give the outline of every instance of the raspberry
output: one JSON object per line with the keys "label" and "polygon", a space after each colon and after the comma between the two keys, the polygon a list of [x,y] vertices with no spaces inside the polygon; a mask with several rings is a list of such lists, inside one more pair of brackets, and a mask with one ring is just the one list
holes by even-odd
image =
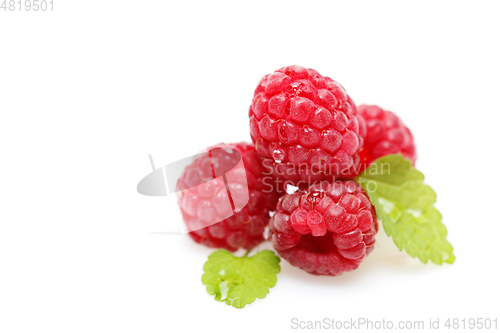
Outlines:
{"label": "raspberry", "polygon": [[416,159],[416,151],[413,136],[411,132],[395,114],[389,111],[386,111],[375,105],[362,105],[357,108],[359,113],[366,121],[367,134],[364,140],[364,145],[360,155],[360,165],[366,167],[376,159],[386,155],[400,153],[406,158],[410,160],[414,166]]}
{"label": "raspberry", "polygon": [[332,183],[322,182],[311,185],[306,192],[298,192],[282,196],[278,202],[277,213],[271,218],[269,226],[271,240],[278,253],[292,264],[312,274],[319,275],[339,275],[346,271],[350,271],[356,269],[367,254],[373,250],[378,224],[374,207],[361,187],[353,181],[344,180]]}
{"label": "raspberry", "polygon": [[319,180],[332,180],[359,162],[357,152],[361,149],[364,125],[364,120],[357,115],[356,106],[340,84],[328,77],[321,76],[317,71],[297,66],[289,66],[280,69],[262,79],[256,89],[249,113],[250,121],[250,132],[257,151],[264,159],[264,165],[275,176],[296,182],[300,180],[310,183]]}
{"label": "raspberry", "polygon": [[[278,193],[263,183],[263,167],[253,145],[245,143],[238,144],[220,144],[209,148],[209,152],[199,155],[184,171],[177,184],[177,190],[181,191],[179,197],[179,206],[190,236],[196,242],[213,248],[224,248],[230,251],[235,251],[239,248],[251,249],[263,241],[263,231],[269,220],[269,212],[275,209],[278,198]],[[232,150],[240,152],[244,167],[233,168],[239,161],[239,155],[230,152]],[[224,173],[226,178],[216,176]]]}

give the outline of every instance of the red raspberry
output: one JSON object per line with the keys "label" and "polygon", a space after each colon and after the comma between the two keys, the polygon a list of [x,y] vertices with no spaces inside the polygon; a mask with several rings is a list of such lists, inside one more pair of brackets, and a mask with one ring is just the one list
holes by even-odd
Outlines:
{"label": "red raspberry", "polygon": [[359,114],[366,120],[367,134],[364,140],[364,145],[360,155],[361,161],[360,165],[366,168],[373,161],[385,155],[401,153],[406,158],[410,160],[414,166],[416,159],[416,150],[412,133],[394,113],[386,111],[375,105],[360,105],[358,109]]}
{"label": "red raspberry", "polygon": [[[239,248],[250,249],[263,241],[263,231],[269,220],[269,212],[275,209],[278,198],[278,194],[270,186],[266,186],[263,180],[263,169],[261,161],[252,145],[247,143],[237,144],[220,144],[208,149],[207,153],[201,154],[185,169],[177,184],[177,190],[181,191],[179,197],[179,206],[190,235],[197,243],[216,248],[224,248],[230,251],[235,251]],[[239,151],[245,167],[233,168],[239,162],[239,154],[231,154],[231,150]],[[215,178],[224,173],[226,181],[222,176]]]}
{"label": "red raspberry", "polygon": [[353,181],[338,181],[333,183],[320,182],[310,186],[307,192],[298,192],[281,197],[278,203],[277,212],[271,219],[269,226],[272,243],[279,254],[293,265],[315,275],[339,275],[346,271],[350,271],[356,269],[367,254],[373,250],[378,224],[375,210],[365,193],[359,185]]}
{"label": "red raspberry", "polygon": [[302,179],[308,183],[321,179],[332,180],[360,161],[356,154],[361,148],[364,126],[364,120],[357,115],[355,104],[340,84],[328,77],[321,76],[317,71],[297,66],[288,66],[264,77],[256,88],[249,113],[250,121],[250,133],[258,153],[265,159],[264,164],[275,176],[295,181]]}

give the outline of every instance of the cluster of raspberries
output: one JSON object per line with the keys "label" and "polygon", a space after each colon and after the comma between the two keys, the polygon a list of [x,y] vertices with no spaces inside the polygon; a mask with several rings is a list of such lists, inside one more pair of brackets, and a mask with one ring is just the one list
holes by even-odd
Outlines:
{"label": "cluster of raspberries", "polygon": [[265,240],[271,241],[278,254],[292,265],[316,275],[338,275],[357,268],[363,259],[373,250],[378,226],[376,212],[367,195],[354,179],[376,159],[386,155],[399,153],[414,163],[416,159],[414,140],[410,131],[395,114],[373,105],[357,106],[339,83],[313,70],[297,66],[288,66],[264,76],[257,86],[249,111],[250,133],[253,143],[219,144],[209,148],[207,153],[201,154],[185,169],[177,184],[180,194],[179,205],[190,236],[198,243],[211,247],[235,251],[240,248],[249,250]]}

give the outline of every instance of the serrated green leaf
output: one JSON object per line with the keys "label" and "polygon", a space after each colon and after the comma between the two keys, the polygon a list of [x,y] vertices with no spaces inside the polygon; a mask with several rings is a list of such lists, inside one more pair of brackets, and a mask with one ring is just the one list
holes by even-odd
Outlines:
{"label": "serrated green leaf", "polygon": [[378,217],[382,222],[385,231],[393,240],[399,250],[404,250],[413,257],[418,257],[424,264],[430,260],[436,264],[453,263],[455,258],[451,244],[446,240],[447,230],[441,221],[442,217],[438,210],[433,206],[436,201],[436,195],[430,186],[423,184],[424,178],[423,174],[414,168],[409,160],[405,159],[399,154],[383,156],[373,162],[357,179],[369,196],[376,209]]}
{"label": "serrated green leaf", "polygon": [[222,249],[216,251],[209,255],[208,260],[204,266],[204,273],[202,277],[202,281],[210,295],[214,295],[215,300],[220,301],[237,308],[243,308],[244,306],[253,302],[258,298],[265,298],[269,291],[277,282],[276,274],[280,272],[279,258],[272,251],[264,250],[250,257],[236,257],[227,250]]}

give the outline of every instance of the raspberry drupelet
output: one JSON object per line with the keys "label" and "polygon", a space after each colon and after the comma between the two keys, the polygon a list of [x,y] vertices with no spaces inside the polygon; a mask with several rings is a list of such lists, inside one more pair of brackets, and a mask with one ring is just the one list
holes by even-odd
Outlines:
{"label": "raspberry drupelet", "polygon": [[[220,144],[208,149],[207,153],[201,154],[186,168],[176,184],[179,192],[179,206],[190,236],[196,242],[212,248],[224,248],[230,251],[235,251],[240,248],[250,249],[263,241],[263,231],[269,220],[269,212],[275,210],[279,196],[277,192],[263,184],[263,169],[261,162],[252,144],[244,143],[236,144]],[[243,166],[239,163],[240,168],[234,168],[241,156]],[[226,173],[225,178],[216,175]],[[240,154],[230,154],[235,150]]]}
{"label": "raspberry drupelet", "polygon": [[293,265],[315,275],[339,275],[344,272],[356,269],[367,254],[373,250],[375,235],[378,230],[377,216],[374,207],[361,187],[353,181],[338,181],[333,183],[322,182],[311,185],[307,191],[285,195],[279,200],[276,214],[271,218],[269,226],[269,236],[273,245],[279,254]]}
{"label": "raspberry drupelet", "polygon": [[249,112],[251,136],[257,151],[264,160],[265,166],[272,170],[274,176],[294,181],[303,180],[309,183],[319,180],[333,181],[359,162],[358,152],[362,147],[365,128],[364,120],[357,113],[355,104],[340,84],[328,77],[324,77],[314,70],[296,66],[289,66],[280,69],[264,77],[257,86]]}

